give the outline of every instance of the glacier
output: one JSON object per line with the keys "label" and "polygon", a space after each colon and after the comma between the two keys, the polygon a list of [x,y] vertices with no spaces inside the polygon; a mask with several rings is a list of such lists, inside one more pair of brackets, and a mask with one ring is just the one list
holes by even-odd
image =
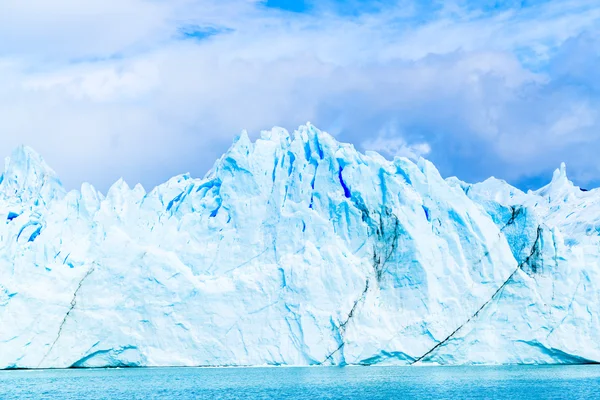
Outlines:
{"label": "glacier", "polygon": [[21,145],[7,159],[0,180],[0,369],[29,368],[160,366],[518,364],[600,362],[600,190],[586,191],[572,185],[562,164],[546,187],[525,193],[494,177],[476,185],[441,176],[431,162],[397,157],[390,161],[375,152],[361,153],[308,123],[291,134],[279,127],[265,132],[254,142],[243,132],[203,179],[181,174],[149,191],[119,180],[104,195],[87,182],[80,190],[66,191],[53,170],[31,149]]}

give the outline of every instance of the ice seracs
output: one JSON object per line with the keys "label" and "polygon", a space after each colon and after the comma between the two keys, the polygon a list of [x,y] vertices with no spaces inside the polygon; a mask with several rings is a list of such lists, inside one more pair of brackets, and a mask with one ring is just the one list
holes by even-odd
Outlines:
{"label": "ice seracs", "polygon": [[368,364],[572,363],[600,361],[598,306],[598,229],[600,209],[596,191],[583,192],[569,182],[563,165],[549,186],[527,194],[495,178],[473,185],[452,178],[444,180],[430,161],[399,158],[389,161],[374,152],[363,154],[307,123],[292,134],[278,127],[264,133],[254,142],[243,132],[202,180],[182,174],[149,191],[120,180],[104,196],[88,184],[68,193],[38,155],[26,147],[18,148],[7,163],[0,187],[0,216],[6,214],[0,230],[0,368],[190,365],[293,365]]}
{"label": "ice seracs", "polygon": [[6,158],[4,171],[0,176],[0,195],[6,200],[11,199],[18,202],[27,203],[32,206],[46,205],[54,199],[60,199],[65,193],[63,188],[55,173],[44,161],[37,153],[27,146],[19,146],[12,152],[11,156]]}

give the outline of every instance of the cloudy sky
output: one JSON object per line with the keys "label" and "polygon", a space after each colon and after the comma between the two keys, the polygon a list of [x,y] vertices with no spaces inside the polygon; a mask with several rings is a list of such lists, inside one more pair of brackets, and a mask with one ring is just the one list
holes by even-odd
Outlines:
{"label": "cloudy sky", "polygon": [[176,174],[187,172],[201,178],[243,128],[256,138],[260,131],[279,125],[291,130],[307,121],[362,150],[376,150],[390,158],[396,155],[429,158],[445,176],[455,175],[466,181],[480,181],[493,174],[525,189],[543,186],[561,161],[566,161],[571,178],[582,187],[600,185],[600,2],[580,0],[548,1],[509,1],[267,0],[0,0],[0,155],[6,156],[20,143],[28,144],[45,157],[69,189],[88,180],[104,192],[118,178],[150,188]]}

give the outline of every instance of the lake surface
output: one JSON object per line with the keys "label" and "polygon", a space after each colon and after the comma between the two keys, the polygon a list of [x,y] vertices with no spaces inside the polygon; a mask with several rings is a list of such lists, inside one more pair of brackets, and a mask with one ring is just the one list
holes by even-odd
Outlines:
{"label": "lake surface", "polygon": [[291,367],[269,368],[162,368],[70,370],[0,371],[0,399],[166,399],[233,399],[237,398],[260,399],[280,398],[307,399],[323,398],[332,399],[350,398],[387,399],[395,398],[418,399],[578,399],[600,398],[600,365],[582,365],[575,366],[450,367],[329,367],[295,368]]}

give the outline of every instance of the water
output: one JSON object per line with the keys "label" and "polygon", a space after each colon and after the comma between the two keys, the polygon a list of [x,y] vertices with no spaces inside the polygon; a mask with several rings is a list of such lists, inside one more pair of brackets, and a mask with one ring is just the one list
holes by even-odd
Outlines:
{"label": "water", "polygon": [[578,399],[600,398],[600,365],[583,365],[579,366],[519,366],[497,367],[374,367],[260,368],[176,368],[0,371],[0,399],[198,399],[264,399],[277,398],[310,399],[323,398],[334,399],[349,398],[388,399],[395,398],[418,399]]}

